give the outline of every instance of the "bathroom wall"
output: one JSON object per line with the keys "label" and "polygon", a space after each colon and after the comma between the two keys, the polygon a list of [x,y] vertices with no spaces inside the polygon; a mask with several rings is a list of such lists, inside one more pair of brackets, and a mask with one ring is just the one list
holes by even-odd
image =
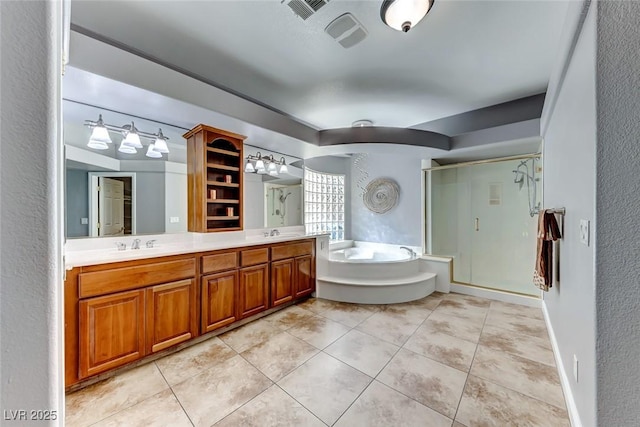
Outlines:
{"label": "bathroom wall", "polygon": [[[596,155],[597,140],[596,127],[597,112],[596,107],[596,7],[592,4],[567,68],[565,77],[556,88],[550,88],[547,97],[556,101],[546,103],[542,123],[544,170],[544,207],[566,207],[563,240],[557,245],[560,264],[560,280],[543,296],[553,333],[557,342],[561,364],[569,389],[569,401],[573,400],[582,426],[633,425],[640,418],[637,414],[634,422],[597,422],[596,409],[597,401],[608,398],[602,394],[603,390],[596,391],[596,291],[603,284],[597,283],[595,276],[596,264],[594,240],[599,238],[599,226],[596,222],[596,169],[598,162]],[[579,242],[579,221],[582,219],[591,221],[593,239],[589,247]],[[574,354],[578,361],[579,371],[578,382],[573,376]],[[637,407],[637,391],[625,390],[635,396],[636,402],[619,411],[626,412],[633,407]],[[624,283],[611,283],[614,288]]]}
{"label": "bathroom wall", "polygon": [[596,298],[597,424],[601,426],[637,425],[640,418],[640,372],[638,361],[640,346],[640,288],[638,279],[640,270],[640,197],[638,193],[640,186],[640,174],[638,169],[640,125],[638,118],[640,110],[640,3],[635,1],[614,2],[610,1],[594,2],[597,7],[597,40],[596,85],[597,91],[596,202],[596,234],[594,239],[596,259]]}
{"label": "bathroom wall", "polygon": [[[165,198],[164,225],[166,233],[187,232],[188,209],[187,202],[187,175],[183,173],[176,173],[167,171],[164,176]],[[179,222],[172,222],[172,218],[177,218]]]}
{"label": "bathroom wall", "polygon": [[66,201],[67,209],[65,209],[66,219],[66,236],[70,238],[81,237],[87,237],[89,234],[89,224],[81,224],[81,218],[89,218],[88,193],[88,172],[83,170],[67,169],[66,174]]}
{"label": "bathroom wall", "polygon": [[244,229],[264,228],[264,211],[265,201],[264,184],[262,181],[262,176],[257,174],[245,173],[244,176],[244,186],[243,190],[244,194],[243,204],[244,220]]}
{"label": "bathroom wall", "polygon": [[[164,173],[156,172],[137,172],[136,177],[136,234],[156,234],[165,232],[165,180]],[[137,189],[145,189],[141,192]]]}
{"label": "bathroom wall", "polygon": [[[61,146],[60,75],[62,54],[60,46],[61,8],[58,2],[2,2],[0,6],[0,46],[1,58],[0,137],[1,143],[0,172],[0,239],[1,243],[0,324],[0,372],[1,384],[0,407],[3,411],[32,410],[56,410],[58,419],[62,419],[64,402],[62,348],[63,339],[62,326],[62,236],[64,224],[61,204],[63,163]],[[19,421],[4,423],[23,426],[51,425],[45,421]]]}
{"label": "bathroom wall", "polygon": [[351,189],[351,239],[362,241],[421,246],[422,242],[421,232],[422,228],[421,160],[419,156],[400,155],[384,153],[368,153],[362,164],[368,175],[362,184],[365,186],[374,179],[383,177],[390,178],[396,181],[400,188],[400,193],[398,205],[384,214],[378,214],[371,211],[363,204],[362,191],[358,186],[361,172],[352,164],[355,157],[350,161]]}

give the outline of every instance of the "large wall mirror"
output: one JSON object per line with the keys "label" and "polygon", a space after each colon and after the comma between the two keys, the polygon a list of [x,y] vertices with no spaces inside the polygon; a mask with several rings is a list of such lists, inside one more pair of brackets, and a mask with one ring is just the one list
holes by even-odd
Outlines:
{"label": "large wall mirror", "polygon": [[[66,177],[65,206],[67,238],[78,238],[187,232],[187,196],[186,141],[181,137],[188,129],[139,117],[133,112],[123,113],[65,99],[63,103]],[[245,173],[244,205],[245,229],[302,225],[302,169],[289,166],[289,173],[278,176]],[[168,152],[160,158],[149,158],[145,154],[152,139],[142,139],[143,147],[134,154],[117,151],[125,135],[117,132],[109,132],[112,143],[105,149],[97,149],[87,146],[93,131],[84,123],[88,120],[97,121],[101,114],[105,124],[123,126],[133,122],[140,132],[157,133],[159,128],[167,139]],[[266,153],[259,147],[245,144],[245,154]],[[287,164],[297,159],[281,153],[272,153],[287,157]]]}

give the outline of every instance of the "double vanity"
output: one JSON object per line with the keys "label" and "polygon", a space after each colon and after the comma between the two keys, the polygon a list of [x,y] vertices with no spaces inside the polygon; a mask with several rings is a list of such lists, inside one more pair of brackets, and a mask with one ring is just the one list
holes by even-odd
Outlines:
{"label": "double vanity", "polygon": [[258,229],[252,236],[250,232],[204,234],[200,233],[185,234],[180,242],[163,242],[162,236],[152,249],[140,244],[141,249],[117,250],[115,238],[93,239],[94,243],[109,247],[94,249],[88,240],[68,243],[65,258],[67,270],[65,285],[65,384],[68,391],[107,376],[117,368],[144,363],[234,328],[307,297],[316,289],[316,254],[328,250],[327,235],[309,236],[302,232],[268,236]]}

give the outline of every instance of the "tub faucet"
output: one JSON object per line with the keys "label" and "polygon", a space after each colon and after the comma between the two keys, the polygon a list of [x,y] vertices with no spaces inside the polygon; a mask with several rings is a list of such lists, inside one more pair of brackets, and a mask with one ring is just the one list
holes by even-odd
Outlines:
{"label": "tub faucet", "polygon": [[131,248],[131,249],[135,250],[136,249],[140,249],[140,239],[136,238],[133,242]]}
{"label": "tub faucet", "polygon": [[399,250],[400,249],[403,249],[408,251],[412,257],[415,257],[417,255],[414,250],[408,247],[404,246],[400,246]]}
{"label": "tub faucet", "polygon": [[272,231],[271,229],[270,236],[279,236],[280,234],[279,230],[277,229],[273,229]]}

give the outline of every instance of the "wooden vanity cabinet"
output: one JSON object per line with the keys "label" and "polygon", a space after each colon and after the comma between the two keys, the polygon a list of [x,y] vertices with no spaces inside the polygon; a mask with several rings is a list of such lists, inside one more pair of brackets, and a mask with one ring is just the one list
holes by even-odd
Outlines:
{"label": "wooden vanity cabinet", "polygon": [[202,333],[206,333],[228,325],[238,320],[236,301],[238,298],[238,274],[237,270],[234,270],[203,276],[201,280],[201,327]]}
{"label": "wooden vanity cabinet", "polygon": [[146,289],[146,324],[147,352],[151,353],[159,351],[188,340],[197,336],[198,332],[195,279],[187,279],[171,283],[154,286]]}
{"label": "wooden vanity cabinet", "polygon": [[314,290],[315,292],[315,277],[313,263],[314,260],[312,255],[305,255],[295,258],[294,270],[295,272],[294,289],[294,298],[299,298],[311,295]]}
{"label": "wooden vanity cabinet", "polygon": [[242,268],[239,270],[240,284],[240,288],[238,304],[239,316],[242,319],[260,313],[268,308],[269,298],[269,271],[268,264]]}
{"label": "wooden vanity cabinet", "polygon": [[274,307],[283,304],[292,300],[294,292],[294,271],[295,259],[284,259],[286,260],[275,261],[271,263],[271,306]]}
{"label": "wooden vanity cabinet", "polygon": [[[198,329],[196,304],[197,296],[195,282],[196,270],[195,257],[187,255],[82,267],[69,274],[65,290],[65,307],[70,313],[65,312],[65,334],[75,334],[78,338],[67,342],[77,341],[77,348],[66,349],[68,361],[77,361],[76,372],[67,372],[67,382],[73,382],[121,366],[155,352],[168,348],[197,336]],[[70,317],[77,308],[77,318]]]}
{"label": "wooden vanity cabinet", "polygon": [[65,283],[65,384],[70,387],[87,378],[136,361],[190,340],[200,335],[221,329],[274,307],[280,306],[311,294],[315,288],[315,240],[310,239],[284,243],[267,244],[209,252],[179,255],[81,267],[69,271]]}
{"label": "wooden vanity cabinet", "polygon": [[145,335],[144,331],[145,311],[144,290],[134,290],[81,300],[79,304],[79,378],[87,377],[122,365],[136,360],[145,355]]}
{"label": "wooden vanity cabinet", "polygon": [[313,240],[292,243],[279,245],[271,247],[271,303],[273,307],[311,294],[315,289],[314,258],[315,248]]}

